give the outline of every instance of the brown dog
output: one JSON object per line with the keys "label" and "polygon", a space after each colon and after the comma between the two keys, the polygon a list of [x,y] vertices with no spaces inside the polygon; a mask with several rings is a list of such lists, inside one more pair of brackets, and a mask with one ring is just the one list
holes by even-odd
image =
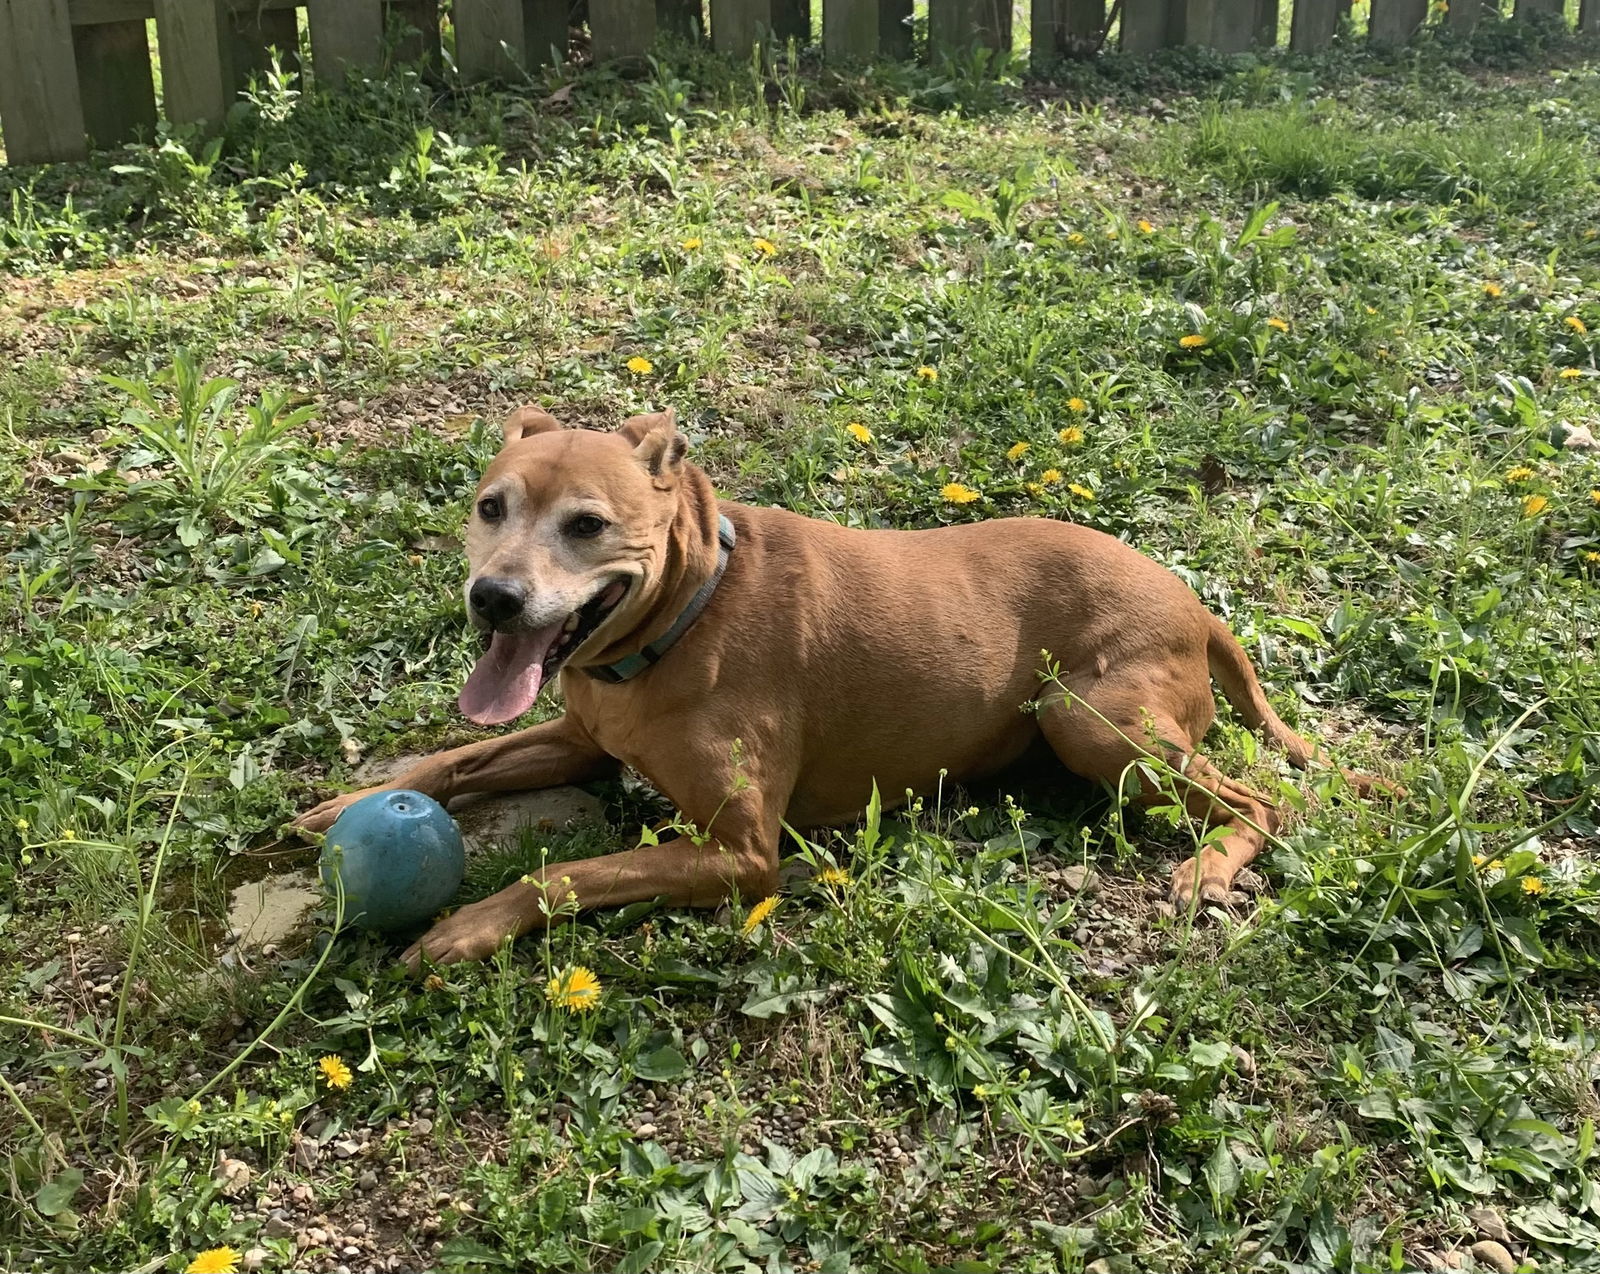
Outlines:
{"label": "brown dog", "polygon": [[[1177,577],[1110,535],[1046,519],[1011,519],[916,532],[854,530],[780,510],[718,503],[706,474],[688,462],[672,411],[630,418],[616,434],[567,429],[538,408],[521,408],[507,423],[505,445],[482,479],[467,535],[469,615],[491,641],[460,694],[461,710],[482,725],[505,724],[528,711],[548,678],[560,669],[567,712],[558,720],[435,755],[392,783],[436,797],[583,782],[630,764],[664,793],[700,834],[557,866],[449,915],[404,955],[444,962],[485,957],[503,940],[541,924],[567,898],[589,908],[657,898],[692,907],[769,896],[778,886],[780,823],[802,828],[851,822],[865,808],[875,781],[885,801],[992,772],[1014,760],[1041,734],[1068,770],[1113,786],[1137,759],[1160,752],[1181,771],[1191,813],[1226,827],[1225,835],[1174,873],[1174,900],[1226,900],[1234,875],[1257,854],[1278,820],[1268,799],[1222,774],[1194,749],[1214,719],[1213,676],[1239,714],[1305,768],[1316,751],[1274,714],[1239,643]],[[297,820],[302,829],[325,830],[360,791],[323,803]],[[1360,792],[1382,781],[1350,774]],[[1044,651],[1060,672],[1046,681]]]}

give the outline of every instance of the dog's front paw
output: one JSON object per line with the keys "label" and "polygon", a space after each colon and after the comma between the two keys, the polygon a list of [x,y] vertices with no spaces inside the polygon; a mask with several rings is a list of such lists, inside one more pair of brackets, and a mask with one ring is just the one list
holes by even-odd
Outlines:
{"label": "dog's front paw", "polygon": [[1204,902],[1227,906],[1230,901],[1232,878],[1225,859],[1218,855],[1207,852],[1188,860],[1175,869],[1170,889],[1170,900],[1181,914],[1194,907],[1196,895]]}
{"label": "dog's front paw", "polygon": [[326,832],[346,808],[367,796],[385,789],[381,787],[372,787],[341,795],[325,801],[295,818],[290,825],[296,831],[308,833],[319,833]]}
{"label": "dog's front paw", "polygon": [[418,971],[424,958],[431,964],[446,964],[483,959],[492,954],[505,939],[518,937],[525,927],[521,915],[496,896],[461,908],[437,923],[402,954],[401,959],[413,973]]}

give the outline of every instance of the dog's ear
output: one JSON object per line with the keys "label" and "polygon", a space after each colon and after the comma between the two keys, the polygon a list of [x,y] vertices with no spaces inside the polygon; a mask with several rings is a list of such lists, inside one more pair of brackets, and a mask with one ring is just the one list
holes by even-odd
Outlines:
{"label": "dog's ear", "polygon": [[518,408],[507,419],[504,426],[503,445],[509,445],[524,438],[545,432],[562,430],[566,427],[541,408],[531,403]]}
{"label": "dog's ear", "polygon": [[687,450],[687,440],[678,432],[675,410],[670,407],[660,412],[639,415],[629,418],[621,427],[619,434],[633,445],[635,458],[655,477],[673,474],[680,468]]}

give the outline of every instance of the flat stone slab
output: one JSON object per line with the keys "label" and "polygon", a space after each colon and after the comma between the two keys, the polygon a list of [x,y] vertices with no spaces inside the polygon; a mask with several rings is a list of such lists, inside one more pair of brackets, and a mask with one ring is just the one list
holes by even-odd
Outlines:
{"label": "flat stone slab", "polygon": [[[487,846],[515,840],[523,829],[542,831],[558,830],[574,824],[605,821],[602,801],[576,786],[562,786],[508,793],[462,795],[449,802],[447,807],[460,827],[469,853]],[[371,786],[394,782],[406,771],[427,758],[427,754],[406,754],[362,763],[352,774],[353,786]]]}
{"label": "flat stone slab", "polygon": [[562,786],[523,792],[462,796],[450,802],[448,808],[460,827],[467,852],[476,852],[484,847],[514,841],[526,828],[536,832],[558,830],[575,824],[604,822],[604,806],[599,799],[578,787]]}
{"label": "flat stone slab", "polygon": [[228,925],[241,946],[261,947],[283,943],[300,924],[306,915],[320,904],[323,898],[319,880],[312,871],[300,871],[265,878],[238,886],[230,894]]}
{"label": "flat stone slab", "polygon": [[[537,832],[558,830],[574,824],[604,821],[604,805],[598,798],[573,785],[519,792],[464,795],[453,800],[447,805],[461,830],[468,854],[516,840],[526,828]],[[272,876],[238,886],[230,895],[229,928],[241,946],[260,948],[285,942],[310,912],[325,902],[317,873],[307,870]],[[400,756],[362,765],[354,774],[354,785],[369,786],[390,782],[422,757]]]}

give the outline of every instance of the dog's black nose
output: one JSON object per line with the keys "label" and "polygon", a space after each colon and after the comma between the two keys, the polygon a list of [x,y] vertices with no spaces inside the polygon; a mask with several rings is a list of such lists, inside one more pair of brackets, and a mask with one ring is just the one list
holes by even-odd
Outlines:
{"label": "dog's black nose", "polygon": [[490,577],[483,577],[475,581],[470,589],[469,598],[473,610],[492,624],[500,624],[518,616],[525,605],[526,593],[522,586],[514,580]]}

